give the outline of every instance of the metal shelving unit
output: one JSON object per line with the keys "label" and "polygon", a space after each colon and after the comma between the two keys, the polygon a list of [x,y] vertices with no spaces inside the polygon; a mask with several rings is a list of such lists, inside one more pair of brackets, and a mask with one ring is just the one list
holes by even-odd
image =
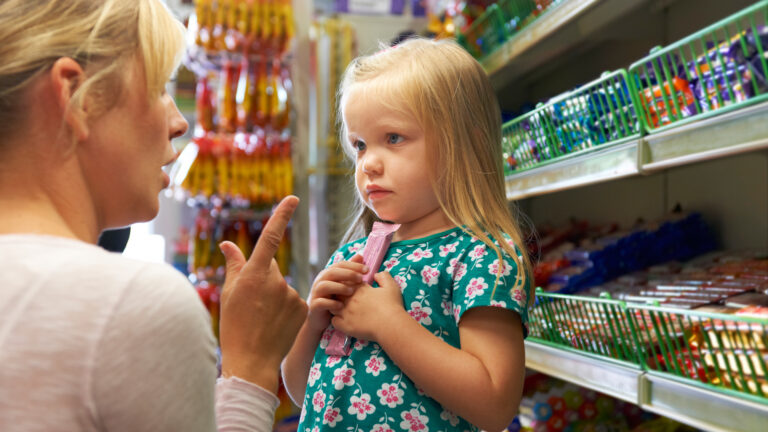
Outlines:
{"label": "metal shelving unit", "polygon": [[[749,152],[768,150],[768,102],[762,102],[706,118],[687,122],[639,137],[561,157],[506,176],[506,191],[508,200],[516,200],[639,175],[650,174],[672,168]],[[764,431],[768,423],[768,400],[752,395],[739,395],[664,373],[644,369],[636,364],[566,347],[539,338],[530,338],[526,343],[526,367],[635,404],[647,410],[705,430],[724,431]],[[511,38],[481,61],[495,88],[500,88],[530,73],[547,62],[555,60],[560,53],[588,40],[599,28],[618,19],[634,8],[643,4],[644,0],[613,1],[607,0],[567,0],[554,7]]]}
{"label": "metal shelving unit", "polygon": [[664,169],[747,152],[768,149],[768,101],[760,104],[694,122],[659,133],[648,135],[636,140],[563,159],[546,165],[506,177],[507,198],[513,200],[560,191],[605,181],[614,180],[634,175],[650,173]]}

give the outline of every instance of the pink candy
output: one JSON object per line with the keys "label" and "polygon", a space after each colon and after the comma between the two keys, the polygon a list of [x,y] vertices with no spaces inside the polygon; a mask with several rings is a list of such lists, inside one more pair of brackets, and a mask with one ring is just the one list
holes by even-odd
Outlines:
{"label": "pink candy", "polygon": [[[363,277],[363,282],[370,284],[373,282],[375,273],[378,271],[390,245],[394,232],[401,226],[398,224],[388,224],[380,222],[374,222],[371,232],[367,240],[363,256],[363,263],[370,269]],[[351,338],[339,330],[334,329],[326,349],[326,354],[338,356],[347,356],[351,351]]]}

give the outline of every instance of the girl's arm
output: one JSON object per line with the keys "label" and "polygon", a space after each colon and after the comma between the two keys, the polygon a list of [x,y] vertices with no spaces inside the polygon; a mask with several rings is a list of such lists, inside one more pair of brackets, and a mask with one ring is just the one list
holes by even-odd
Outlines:
{"label": "girl's arm", "polygon": [[454,348],[434,335],[410,316],[402,306],[402,299],[398,285],[388,273],[380,273],[375,276],[380,288],[373,288],[369,285],[361,285],[347,301],[344,310],[333,318],[334,326],[356,337],[377,342],[398,366],[419,388],[446,408],[484,430],[504,430],[517,412],[521,397],[525,370],[523,333],[519,315],[512,311],[493,307],[477,307],[466,312],[462,317],[459,330],[462,349]]}
{"label": "girl's arm", "polygon": [[314,282],[307,302],[309,306],[308,315],[302,326],[292,347],[283,361],[281,366],[283,379],[287,392],[296,405],[301,406],[303,401],[310,368],[316,350],[323,333],[330,323],[331,314],[341,310],[343,304],[339,299],[344,298],[352,294],[355,286],[362,281],[362,276],[369,270],[362,263],[362,258],[357,255],[349,261],[342,261],[332,265],[320,273]]}

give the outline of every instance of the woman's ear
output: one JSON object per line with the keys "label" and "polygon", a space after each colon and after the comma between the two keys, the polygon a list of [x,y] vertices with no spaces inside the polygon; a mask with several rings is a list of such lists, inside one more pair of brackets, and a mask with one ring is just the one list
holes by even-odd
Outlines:
{"label": "woman's ear", "polygon": [[86,101],[85,97],[81,98],[81,104],[77,105],[72,104],[75,94],[85,80],[85,73],[80,64],[73,59],[68,57],[62,57],[55,61],[49,72],[49,78],[55,95],[55,101],[58,107],[64,116],[64,120],[69,127],[74,137],[80,141],[87,139],[89,133],[87,119],[87,114],[85,105]]}

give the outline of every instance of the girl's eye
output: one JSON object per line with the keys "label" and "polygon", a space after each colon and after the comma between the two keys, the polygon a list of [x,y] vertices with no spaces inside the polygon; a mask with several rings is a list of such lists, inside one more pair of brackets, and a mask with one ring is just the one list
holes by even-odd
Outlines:
{"label": "girl's eye", "polygon": [[398,144],[403,141],[403,137],[399,135],[394,133],[391,133],[387,135],[387,143],[390,144]]}
{"label": "girl's eye", "polygon": [[352,145],[355,150],[359,152],[365,150],[366,146],[366,145],[363,141],[359,140],[355,140]]}

